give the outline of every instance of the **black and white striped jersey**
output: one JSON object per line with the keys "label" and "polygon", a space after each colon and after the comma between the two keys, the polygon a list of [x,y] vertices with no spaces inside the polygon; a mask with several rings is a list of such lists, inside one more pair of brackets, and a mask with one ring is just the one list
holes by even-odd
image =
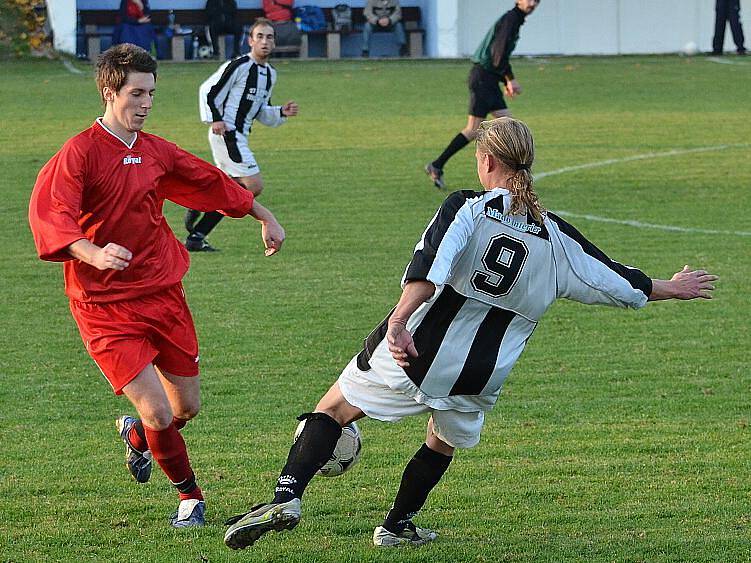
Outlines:
{"label": "black and white striped jersey", "polygon": [[385,339],[388,317],[368,337],[358,359],[359,369],[375,369],[393,389],[403,392],[436,409],[453,409],[461,411],[490,410],[496,401],[502,385],[524,348],[542,315],[558,297],[585,303],[637,308],[644,306],[652,289],[652,281],[643,272],[611,260],[572,226],[551,212],[539,224],[531,216],[506,214],[511,202],[508,190],[498,188],[486,192],[461,191],[451,194],[439,209],[423,234],[406,269],[402,284],[412,280],[428,280],[438,288],[432,298],[418,308],[408,321],[407,328],[412,334],[419,357],[410,359],[410,366],[405,370],[399,367],[390,355]]}
{"label": "black and white striped jersey", "polygon": [[225,63],[199,87],[199,108],[201,120],[206,123],[224,121],[228,130],[235,130],[247,135],[250,131],[254,120],[258,120],[265,125],[273,127],[279,126],[287,120],[281,113],[281,106],[271,106],[271,98],[273,87],[276,81],[276,71],[270,64],[260,65],[249,55],[244,55]]}

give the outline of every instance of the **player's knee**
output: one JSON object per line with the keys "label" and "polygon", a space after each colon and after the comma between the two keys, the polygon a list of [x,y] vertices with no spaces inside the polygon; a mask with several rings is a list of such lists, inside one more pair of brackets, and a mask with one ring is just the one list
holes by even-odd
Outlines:
{"label": "player's knee", "polygon": [[192,419],[197,416],[200,410],[200,400],[199,400],[182,405],[178,412],[177,410],[174,415],[177,418],[188,421]]}
{"label": "player's knee", "polygon": [[478,129],[476,128],[473,129],[468,127],[461,131],[462,135],[469,141],[472,141],[476,139]]}
{"label": "player's knee", "polygon": [[144,425],[154,430],[159,431],[167,429],[172,423],[173,419],[173,411],[168,407],[164,408],[155,409],[151,412],[139,413]]}
{"label": "player's knee", "polygon": [[263,181],[260,175],[245,177],[236,179],[244,188],[253,193],[254,196],[256,197],[262,193],[264,186]]}

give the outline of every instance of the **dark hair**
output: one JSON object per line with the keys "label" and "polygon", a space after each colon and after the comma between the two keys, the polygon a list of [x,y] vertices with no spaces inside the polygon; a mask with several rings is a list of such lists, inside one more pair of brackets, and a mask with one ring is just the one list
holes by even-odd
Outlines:
{"label": "dark hair", "polygon": [[156,81],[157,73],[157,62],[147,51],[140,47],[129,43],[124,43],[113,46],[105,51],[98,57],[96,65],[96,82],[103,104],[104,100],[103,88],[108,87],[117,93],[127,81],[128,75],[133,72],[151,73]]}
{"label": "dark hair", "polygon": [[274,29],[275,34],[275,29],[271,20],[263,17],[258,17],[253,23],[249,31],[249,37],[252,37],[254,31],[257,27],[264,26],[268,26]]}

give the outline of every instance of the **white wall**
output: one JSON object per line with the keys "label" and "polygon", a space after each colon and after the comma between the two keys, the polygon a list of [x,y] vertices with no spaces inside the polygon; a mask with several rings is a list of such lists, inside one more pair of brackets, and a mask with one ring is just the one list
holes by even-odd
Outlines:
{"label": "white wall", "polygon": [[47,14],[51,27],[54,31],[54,43],[53,47],[58,51],[71,54],[75,54],[76,50],[76,0],[46,0]]}
{"label": "white wall", "polygon": [[[695,42],[702,51],[710,51],[714,25],[714,0],[542,0],[540,5],[523,26],[516,54],[523,55],[558,54],[617,54],[678,52],[689,42]],[[499,17],[514,5],[514,0],[402,0],[403,4],[422,8],[426,53],[430,57],[467,57],[473,53],[483,36]],[[66,52],[75,52],[75,8],[117,8],[120,0],[48,0],[48,9],[55,34],[55,47]],[[205,6],[205,0],[151,0],[152,8],[199,8]],[[751,48],[751,0],[741,0],[741,14],[747,41],[746,48]],[[298,0],[297,4],[335,5],[339,0]],[[260,7],[262,0],[237,0],[240,7]],[[728,26],[725,43],[726,50],[735,50]],[[351,6],[362,6],[365,0],[349,0]]]}
{"label": "white wall", "polygon": [[[714,26],[714,0],[542,0],[540,5],[524,24],[515,53],[523,55],[550,54],[618,54],[663,53],[680,51],[688,42],[695,42],[701,51],[710,51]],[[502,14],[513,6],[513,0],[500,3],[496,0],[461,0],[459,4],[458,51],[455,56],[470,56],[486,32]],[[751,41],[751,0],[741,0],[741,15],[748,48]],[[725,45],[727,50],[735,50],[728,26]]]}

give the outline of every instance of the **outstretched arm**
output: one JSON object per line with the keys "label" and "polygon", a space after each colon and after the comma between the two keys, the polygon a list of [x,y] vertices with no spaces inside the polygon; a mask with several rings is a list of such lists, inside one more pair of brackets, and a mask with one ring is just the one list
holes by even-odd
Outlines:
{"label": "outstretched arm", "polygon": [[689,300],[697,298],[709,299],[713,298],[711,293],[715,288],[713,283],[719,279],[718,276],[711,274],[702,269],[696,270],[691,270],[688,265],[685,265],[682,270],[673,275],[670,280],[660,280],[656,279],[652,280],[652,290],[648,298],[650,301],[654,301],[670,299]]}
{"label": "outstretched arm", "polygon": [[430,299],[436,290],[432,282],[415,280],[406,283],[399,301],[389,319],[386,337],[390,353],[398,365],[403,368],[409,367],[409,356],[417,358],[418,354],[413,341],[412,336],[406,327],[407,321],[420,305]]}

